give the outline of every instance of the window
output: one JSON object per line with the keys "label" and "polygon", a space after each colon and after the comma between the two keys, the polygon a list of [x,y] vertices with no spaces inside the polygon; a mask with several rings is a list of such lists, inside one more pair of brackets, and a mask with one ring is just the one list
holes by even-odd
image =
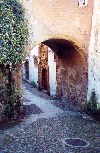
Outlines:
{"label": "window", "polygon": [[78,6],[87,6],[88,2],[88,0],[78,0]]}

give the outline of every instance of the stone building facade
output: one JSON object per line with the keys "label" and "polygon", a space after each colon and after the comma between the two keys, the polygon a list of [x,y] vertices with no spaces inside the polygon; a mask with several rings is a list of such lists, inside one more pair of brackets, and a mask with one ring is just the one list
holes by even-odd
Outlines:
{"label": "stone building facade", "polygon": [[87,99],[88,85],[88,53],[89,45],[91,30],[92,22],[93,4],[94,4],[93,0],[65,0],[67,1],[59,0],[51,0],[47,1],[45,0],[41,0],[41,3],[39,0],[35,1],[36,0],[30,1],[23,0],[21,1],[26,10],[26,18],[28,19],[29,35],[29,45],[26,50],[30,50],[36,45],[41,43],[41,42],[46,45],[50,48],[52,49],[56,56],[57,70],[57,92],[59,96],[64,98],[71,103],[76,107],[77,105],[80,109],[82,108],[83,110]]}
{"label": "stone building facade", "polygon": [[[100,64],[99,60],[100,58],[99,54],[100,50],[100,0],[65,0],[67,1],[59,0],[28,0],[30,1],[24,0],[20,0],[20,1],[25,9],[25,16],[28,22],[29,36],[29,41],[28,45],[25,50],[29,52],[31,50],[37,45],[41,43],[49,47],[54,53],[56,57],[56,66],[57,70],[56,73],[57,89],[56,89],[59,96],[64,98],[75,106],[78,106],[83,109],[88,97],[88,101],[89,100],[92,90],[95,89],[99,105],[100,103],[100,74],[99,72]],[[2,99],[5,99],[5,74],[0,68],[0,85],[2,89],[1,94]],[[35,71],[38,76],[36,67]],[[0,103],[0,107],[2,107],[2,103]],[[35,63],[37,60],[35,58]],[[33,76],[32,74],[31,72],[31,76]]]}

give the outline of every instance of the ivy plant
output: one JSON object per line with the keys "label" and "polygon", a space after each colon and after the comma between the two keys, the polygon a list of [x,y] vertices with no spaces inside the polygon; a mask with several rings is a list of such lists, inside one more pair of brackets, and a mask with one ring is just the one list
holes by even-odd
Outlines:
{"label": "ivy plant", "polygon": [[28,31],[27,28],[27,23],[24,16],[24,10],[20,3],[16,0],[0,0],[0,63],[4,64],[5,65],[14,65],[22,61],[24,56],[23,52],[25,45],[27,42]]}
{"label": "ivy plant", "polygon": [[11,119],[14,115],[15,113],[15,109],[17,110],[16,106],[18,105],[18,100],[19,98],[15,91],[14,83],[13,81],[12,74],[12,70],[17,67],[16,66],[17,64],[22,62],[24,57],[24,48],[27,42],[28,33],[27,26],[27,21],[25,20],[24,11],[24,10],[21,4],[16,0],[0,0],[0,63],[2,66],[3,68],[4,64],[8,70],[8,82],[6,86],[7,86],[7,99],[5,103],[6,107],[5,108],[5,116],[6,116]]}

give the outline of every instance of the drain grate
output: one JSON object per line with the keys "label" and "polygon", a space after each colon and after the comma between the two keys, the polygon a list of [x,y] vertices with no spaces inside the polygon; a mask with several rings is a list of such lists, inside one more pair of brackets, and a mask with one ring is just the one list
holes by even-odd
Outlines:
{"label": "drain grate", "polygon": [[89,145],[89,143],[82,139],[78,138],[68,138],[66,139],[65,140],[65,144],[69,145],[67,146],[80,147],[88,147]]}

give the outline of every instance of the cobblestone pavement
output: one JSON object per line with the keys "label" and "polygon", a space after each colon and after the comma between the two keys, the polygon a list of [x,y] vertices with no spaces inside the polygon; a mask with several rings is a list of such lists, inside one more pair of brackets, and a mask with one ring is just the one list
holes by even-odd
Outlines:
{"label": "cobblestone pavement", "polygon": [[[23,89],[23,96],[25,113],[25,117],[19,121],[17,122],[13,122],[4,126],[0,126],[0,153],[100,153],[100,123],[97,122],[85,114],[83,113],[67,110],[63,110],[53,105],[54,100],[43,93],[35,89],[30,87],[28,84],[24,84]],[[65,143],[66,138],[79,138],[86,141],[89,145],[85,147],[76,147],[68,145]]]}

